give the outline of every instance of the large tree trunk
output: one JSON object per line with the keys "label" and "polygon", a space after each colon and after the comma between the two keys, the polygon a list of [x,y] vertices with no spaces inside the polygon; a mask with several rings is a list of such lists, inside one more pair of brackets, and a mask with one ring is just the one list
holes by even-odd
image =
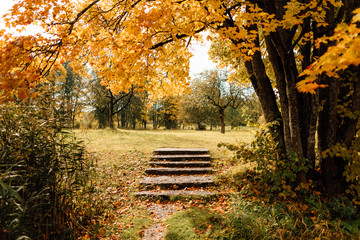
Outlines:
{"label": "large tree trunk", "polygon": [[[292,29],[279,29],[265,37],[266,44],[270,59],[276,78],[277,88],[279,92],[283,123],[284,139],[288,157],[290,161],[294,151],[299,159],[298,167],[306,166],[315,168],[315,143],[316,127],[318,115],[318,95],[309,95],[299,94],[296,88],[296,84],[298,75],[298,71],[294,53],[293,44],[296,27]],[[284,7],[287,1],[278,1],[270,0],[264,2],[264,9],[268,12],[275,15],[277,19],[281,20],[284,14]],[[303,69],[310,65],[311,47],[309,43],[300,50],[304,57],[303,65]],[[301,171],[297,173],[299,182],[304,182],[311,176],[313,172],[307,176],[305,171]],[[310,30],[310,19],[305,19],[302,27],[304,32]],[[310,163],[306,163],[307,159]]]}
{"label": "large tree trunk", "polygon": [[108,125],[110,129],[114,129],[113,114],[114,116],[114,97],[111,91],[109,90],[108,90],[110,94],[108,106]]}
{"label": "large tree trunk", "polygon": [[121,122],[121,126],[122,128],[126,128],[127,120],[127,115],[126,111],[121,111],[120,113],[121,117],[120,122]]}
{"label": "large tree trunk", "polygon": [[[320,97],[324,102],[322,109],[319,116],[318,137],[319,141],[319,149],[321,152],[324,151],[336,143],[337,128],[338,124],[337,119],[337,106],[339,90],[339,84],[338,80],[334,79],[328,79],[328,87],[320,90]],[[327,157],[322,159],[321,164],[322,176],[322,180],[325,187],[330,195],[332,195],[338,192],[342,192],[344,189],[344,184],[342,174],[344,167],[344,163],[339,159],[331,157]]]}
{"label": "large tree trunk", "polygon": [[[322,152],[328,149],[335,144],[342,144],[343,147],[349,148],[357,132],[357,125],[359,121],[359,117],[357,113],[360,111],[360,85],[359,80],[360,72],[358,68],[354,67],[351,67],[340,75],[347,80],[347,85],[343,84],[337,79],[327,78],[328,87],[320,90],[321,99],[324,99],[323,109],[320,113],[319,124],[319,150]],[[321,160],[322,180],[324,185],[329,195],[334,195],[338,193],[342,193],[347,187],[347,183],[344,175],[343,174],[347,163],[342,156],[334,156],[332,157],[327,155]],[[338,110],[340,106],[345,107],[351,117],[345,116],[340,116]]]}
{"label": "large tree trunk", "polygon": [[[281,114],[278,108],[274,91],[266,71],[260,51],[255,51],[250,60],[244,63],[255,91],[259,99],[267,123],[278,122],[271,130],[275,140],[279,143],[278,147],[283,156],[293,161],[294,151],[298,159],[298,167],[305,166],[314,169],[307,174],[303,171],[298,172],[298,183],[304,182],[315,176],[314,171],[316,161],[316,133],[318,133],[318,151],[322,152],[338,142],[348,148],[356,134],[359,117],[340,117],[338,111],[339,104],[343,104],[345,96],[351,96],[351,104],[345,103],[353,114],[360,111],[360,87],[358,82],[360,71],[351,86],[340,87],[339,79],[321,79],[321,83],[329,84],[327,88],[318,90],[316,94],[300,94],[296,88],[296,84],[299,80],[298,75],[299,69],[305,69],[318,57],[325,53],[328,46],[324,46],[319,49],[315,48],[313,41],[305,44],[300,43],[300,38],[296,39],[299,34],[312,32],[315,40],[326,34],[331,35],[337,23],[342,21],[349,22],[354,9],[360,6],[360,2],[355,0],[344,0],[342,9],[335,9],[330,3],[326,8],[326,18],[327,26],[317,30],[317,24],[312,18],[305,19],[301,26],[297,25],[290,29],[279,28],[265,37],[267,52],[275,74],[276,82],[276,89],[280,98]],[[346,184],[343,174],[346,162],[342,157],[327,158],[321,160],[322,179],[327,192],[332,195],[344,191]],[[284,6],[290,1],[284,0],[251,1],[270,14],[274,14],[277,20],[282,21],[286,10]],[[229,17],[220,28],[228,27],[236,31],[236,25]],[[246,40],[230,39],[234,45],[241,47]],[[258,32],[256,24],[244,27],[250,32]],[[299,52],[303,55],[302,61],[298,66],[295,55]],[[260,48],[259,39],[255,38],[255,47]],[[351,68],[348,72],[357,71]],[[345,78],[347,84],[349,79]],[[238,27],[239,32],[243,31]],[[300,50],[296,47],[300,45]]]}
{"label": "large tree trunk", "polygon": [[281,112],[282,118],[284,138],[284,144],[286,148],[291,145],[291,139],[289,123],[289,107],[288,103],[286,87],[284,71],[283,65],[280,57],[272,40],[270,36],[266,36],[265,39],[266,44],[269,55],[269,59],[272,65],[276,80],[276,86],[279,92]]}
{"label": "large tree trunk", "polygon": [[[328,149],[332,146],[336,144],[337,140],[336,138],[338,129],[339,122],[337,118],[338,115],[337,110],[339,98],[340,84],[339,79],[331,78],[322,75],[321,82],[327,84],[327,88],[319,90],[319,99],[321,103],[321,110],[319,114],[318,129],[318,146],[320,153]],[[321,163],[320,165],[322,173],[321,178],[326,191],[330,196],[345,191],[346,183],[343,174],[345,163],[343,159],[338,157],[332,157],[328,156],[321,159]],[[329,36],[333,34],[333,31],[330,31],[324,27],[318,29],[315,26],[313,30],[315,38],[319,38],[325,35]],[[330,6],[327,10],[326,16],[326,20],[330,26],[334,25],[334,8]],[[313,53],[317,56],[321,56],[326,52],[329,46],[334,44],[330,42],[326,44],[321,44],[320,48]]]}
{"label": "large tree trunk", "polygon": [[[299,93],[296,88],[296,83],[298,74],[297,67],[294,54],[291,48],[291,40],[289,43],[289,38],[291,38],[292,32],[280,29],[276,33],[272,35],[274,44],[277,50],[282,61],[284,72],[286,87],[286,92],[288,103],[289,121],[290,139],[291,145],[287,147],[289,159],[290,159],[291,154],[290,154],[292,150],[296,155],[299,160],[299,167],[306,165],[305,160],[302,137],[302,133],[308,133],[307,129],[302,129],[300,117],[300,110],[302,107],[299,100],[300,98]],[[306,171],[301,171],[297,173],[299,182],[306,182]],[[304,124],[303,127],[308,128],[308,124]]]}
{"label": "large tree trunk", "polygon": [[[257,50],[252,57],[252,60],[245,62],[245,66],[247,71],[249,75],[250,80],[259,99],[263,112],[266,123],[273,123],[270,125],[270,129],[274,138],[278,143],[278,152],[282,159],[286,155],[286,151],[284,137],[283,124],[283,120],[280,112],[276,102],[276,98],[269,78],[266,73],[265,66],[261,57],[261,53]],[[260,47],[258,37],[255,41],[255,47]],[[257,30],[256,25],[251,27]]]}
{"label": "large tree trunk", "polygon": [[109,128],[114,129],[113,114],[113,110],[110,106],[109,108],[108,115],[108,124]]}
{"label": "large tree trunk", "polygon": [[[299,96],[300,112],[301,136],[304,155],[305,158],[308,159],[310,168],[308,172],[308,177],[312,179],[316,176],[315,172],[316,156],[315,148],[316,144],[316,140],[317,122],[319,114],[319,95],[317,90],[316,94],[300,94]],[[312,43],[308,42],[302,46],[301,45],[300,51],[303,57],[303,60],[301,64],[301,67],[303,70],[310,66],[312,62],[311,44]],[[311,31],[311,22],[309,18],[305,19],[301,30],[307,32]]]}
{"label": "large tree trunk", "polygon": [[221,133],[224,134],[225,134],[225,110],[223,108],[219,108],[220,121],[221,129]]}
{"label": "large tree trunk", "polygon": [[[353,140],[357,132],[357,125],[359,121],[360,103],[360,81],[359,83],[360,75],[360,69],[357,67],[351,66],[342,77],[347,79],[350,84],[343,86],[342,84],[340,87],[340,95],[339,99],[342,100],[340,104],[347,105],[347,110],[350,114],[347,117],[340,118],[338,114],[338,122],[342,121],[342,123],[338,126],[336,143],[337,142],[344,144],[347,148],[350,147]],[[352,94],[350,95],[350,91]]]}

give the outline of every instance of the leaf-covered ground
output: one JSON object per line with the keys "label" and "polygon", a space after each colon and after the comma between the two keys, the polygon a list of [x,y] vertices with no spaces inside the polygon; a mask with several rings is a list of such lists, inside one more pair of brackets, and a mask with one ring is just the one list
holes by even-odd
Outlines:
{"label": "leaf-covered ground", "polygon": [[[265,194],[265,186],[257,183],[257,177],[251,164],[244,165],[232,159],[230,153],[217,148],[216,143],[230,141],[234,143],[241,140],[233,136],[247,136],[250,142],[252,131],[248,130],[231,133],[226,136],[212,132],[161,131],[157,132],[119,130],[115,131],[105,130],[92,130],[88,132],[77,132],[85,141],[87,148],[97,163],[91,185],[78,194],[77,205],[79,209],[78,219],[82,219],[78,234],[78,239],[140,239],[151,235],[147,229],[170,240],[179,239],[310,239],[318,238],[323,239],[358,239],[360,222],[359,214],[354,207],[346,205],[346,201],[341,200],[329,202],[321,200],[320,196],[310,195],[302,202],[292,199],[283,199]],[[155,148],[166,146],[167,138],[173,138],[182,143],[179,147],[194,147],[194,136],[198,137],[196,146],[204,147],[208,146],[215,157],[214,161],[216,189],[219,193],[217,197],[187,199],[183,198],[157,199],[136,198],[132,194],[139,188],[138,184],[143,176],[152,152]],[[161,134],[167,135],[162,141]],[[166,226],[167,232],[163,234]]]}
{"label": "leaf-covered ground", "polygon": [[143,176],[150,155],[134,151],[123,154],[114,156],[113,152],[105,151],[95,153],[96,158],[112,158],[116,163],[96,167],[96,174],[93,179],[93,184],[87,196],[79,196],[79,201],[83,201],[91,215],[90,223],[80,234],[83,239],[91,238],[112,239],[139,239],[144,236],[145,230],[155,223],[164,221],[164,216],[158,218],[157,214],[161,214],[161,211],[154,211],[154,208],[163,207],[170,204],[175,210],[184,210],[196,207],[206,207],[210,209],[215,209],[219,211],[225,211],[229,203],[224,197],[218,197],[215,199],[186,199],[182,198],[169,200],[138,198],[132,195],[138,188],[138,182]]}
{"label": "leaf-covered ground", "polygon": [[79,233],[83,239],[90,238],[113,239],[140,239],[148,227],[160,220],[156,218],[151,210],[154,204],[161,206],[171,204],[176,209],[186,209],[196,206],[204,206],[221,209],[229,204],[221,198],[211,202],[207,199],[175,199],[169,200],[137,198],[132,195],[138,189],[140,180],[144,176],[152,151],[159,147],[169,146],[174,147],[208,147],[213,155],[218,156],[224,155],[217,147],[218,142],[235,142],[240,140],[251,141],[253,128],[243,130],[231,131],[224,135],[216,131],[165,131],[161,130],[153,131],[109,130],[98,130],[76,131],[77,137],[83,140],[87,149],[93,156],[95,163],[95,173],[92,179],[92,184],[83,194],[79,194],[79,206],[85,206],[86,211],[81,213],[88,219],[88,225]]}

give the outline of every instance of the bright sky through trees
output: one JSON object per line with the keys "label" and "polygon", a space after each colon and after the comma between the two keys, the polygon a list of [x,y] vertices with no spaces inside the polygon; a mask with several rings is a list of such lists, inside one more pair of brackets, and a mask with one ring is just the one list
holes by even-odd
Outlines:
{"label": "bright sky through trees", "polygon": [[[14,2],[11,0],[0,0],[0,16],[2,16],[10,9]],[[0,28],[3,28],[4,26],[4,24],[2,19],[0,19]]]}
{"label": "bright sky through trees", "polygon": [[[0,29],[5,29],[6,27],[2,18],[3,15],[7,13],[7,11],[11,9],[11,7],[18,1],[16,0],[0,0]],[[42,32],[40,27],[32,25],[31,25],[26,28],[27,29],[26,31],[21,33],[23,35],[33,35],[37,33]]]}
{"label": "bright sky through trees", "polygon": [[194,55],[190,60],[190,76],[193,78],[198,74],[204,71],[205,70],[210,70],[216,68],[216,64],[209,60],[208,52],[210,48],[211,43],[208,41],[206,41],[206,36],[204,36],[204,43],[198,43],[194,44],[191,48]]}

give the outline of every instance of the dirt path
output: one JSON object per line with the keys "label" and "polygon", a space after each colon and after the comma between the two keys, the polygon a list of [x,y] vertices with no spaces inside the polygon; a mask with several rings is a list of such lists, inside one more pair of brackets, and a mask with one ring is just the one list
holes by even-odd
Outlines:
{"label": "dirt path", "polygon": [[154,224],[150,226],[146,231],[145,229],[144,235],[141,240],[162,240],[165,238],[167,226],[164,222],[168,217],[178,210],[178,206],[177,206],[173,204],[159,204],[155,203],[149,206],[148,207],[148,211],[150,211],[155,222]]}
{"label": "dirt path", "polygon": [[[155,196],[159,194],[163,195],[176,196],[180,195],[189,196],[195,195],[200,196],[214,195],[214,192],[206,191],[201,188],[214,184],[212,176],[211,160],[209,149],[205,148],[157,148],[154,152],[149,163],[150,167],[144,171],[149,175],[140,182],[142,185],[152,189],[149,191],[140,191],[135,194],[147,196]],[[151,225],[144,233],[143,240],[160,240],[165,238],[167,227],[165,220],[179,208],[175,205],[170,203],[166,204],[161,204],[158,202],[148,206],[147,209],[152,215],[155,224]],[[166,187],[169,189],[159,192],[157,189]],[[193,190],[189,190],[188,187],[193,188]]]}

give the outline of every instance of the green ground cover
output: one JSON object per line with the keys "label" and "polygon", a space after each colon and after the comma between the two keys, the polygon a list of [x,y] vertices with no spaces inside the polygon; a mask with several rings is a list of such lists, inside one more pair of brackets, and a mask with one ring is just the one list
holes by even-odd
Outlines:
{"label": "green ground cover", "polygon": [[[322,196],[311,193],[301,200],[293,197],[269,196],[266,185],[259,184],[259,177],[253,169],[255,163],[244,163],[232,158],[232,153],[224,148],[217,148],[219,142],[237,144],[242,141],[249,143],[254,139],[255,128],[243,128],[239,130],[228,131],[225,135],[215,131],[167,130],[75,130],[76,137],[84,141],[86,148],[97,162],[96,173],[92,179],[93,184],[79,193],[79,209],[86,209],[78,212],[88,219],[88,223],[79,233],[80,239],[141,239],[145,230],[155,222],[147,208],[152,204],[172,204],[178,207],[178,211],[165,221],[168,226],[167,239],[320,239],[359,239],[359,229],[360,221],[358,209],[344,198],[334,199],[327,199]],[[216,197],[201,199],[174,198],[169,200],[137,198],[132,195],[138,187],[138,182],[143,176],[152,151],[159,147],[205,147],[209,148],[214,159],[216,187],[220,194]]]}

